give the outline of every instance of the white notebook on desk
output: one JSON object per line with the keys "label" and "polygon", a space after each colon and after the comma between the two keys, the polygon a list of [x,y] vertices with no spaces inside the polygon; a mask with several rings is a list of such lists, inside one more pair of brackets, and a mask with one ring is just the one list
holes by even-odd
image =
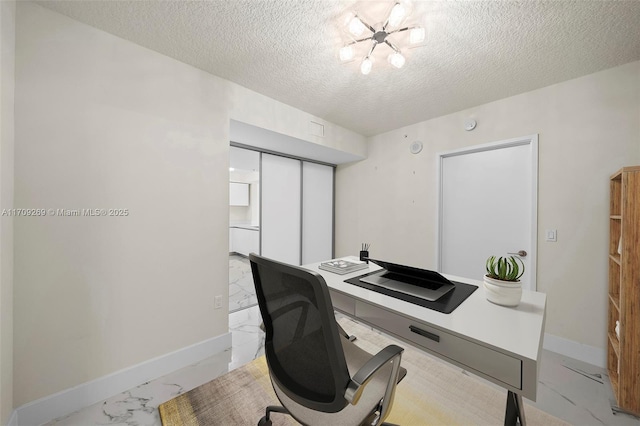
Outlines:
{"label": "white notebook on desk", "polygon": [[331,272],[342,275],[368,268],[368,264],[364,262],[352,260],[339,259],[335,259],[327,262],[323,262],[319,265],[319,269],[325,270]]}

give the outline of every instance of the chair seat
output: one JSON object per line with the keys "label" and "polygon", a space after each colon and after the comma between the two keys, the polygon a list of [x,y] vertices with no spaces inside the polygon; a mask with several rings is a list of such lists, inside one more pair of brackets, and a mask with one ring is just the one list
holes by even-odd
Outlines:
{"label": "chair seat", "polygon": [[[375,410],[379,401],[383,398],[391,372],[392,367],[390,362],[377,372],[366,386],[357,405],[347,404],[343,410],[339,412],[340,424],[349,425],[359,425],[363,419],[368,418]],[[309,409],[293,401],[280,389],[276,383],[272,380],[273,387],[278,398],[283,405],[298,422],[309,425],[326,425],[335,423],[337,413],[326,413]],[[343,336],[340,337],[349,373],[352,377],[373,355],[360,348]],[[398,382],[406,375],[406,369],[400,367]]]}

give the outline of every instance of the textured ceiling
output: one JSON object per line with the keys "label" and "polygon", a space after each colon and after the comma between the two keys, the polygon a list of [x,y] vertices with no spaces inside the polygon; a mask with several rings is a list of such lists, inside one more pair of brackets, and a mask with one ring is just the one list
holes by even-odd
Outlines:
{"label": "textured ceiling", "polygon": [[92,1],[42,1],[40,5],[194,66],[364,135],[372,135],[640,59],[640,1],[533,1],[413,1],[413,14],[426,26],[427,38],[423,46],[406,51],[407,63],[401,70],[393,69],[385,60],[388,49],[382,45],[378,50],[381,54],[368,77],[359,72],[359,60],[342,65],[336,57],[343,35],[341,27],[346,12],[354,7],[373,22],[382,20],[392,2],[318,0]]}

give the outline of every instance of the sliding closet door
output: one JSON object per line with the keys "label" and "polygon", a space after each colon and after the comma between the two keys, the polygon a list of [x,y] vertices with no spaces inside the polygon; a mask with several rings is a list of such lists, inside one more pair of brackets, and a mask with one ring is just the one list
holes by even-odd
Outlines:
{"label": "sliding closet door", "polygon": [[302,196],[303,200],[302,221],[302,263],[305,264],[323,261],[333,258],[333,182],[334,171],[333,167],[303,161],[302,183],[303,187]]}
{"label": "sliding closet door", "polygon": [[301,161],[263,153],[261,165],[262,202],[261,227],[261,252],[263,256],[291,264],[300,265],[301,257]]}

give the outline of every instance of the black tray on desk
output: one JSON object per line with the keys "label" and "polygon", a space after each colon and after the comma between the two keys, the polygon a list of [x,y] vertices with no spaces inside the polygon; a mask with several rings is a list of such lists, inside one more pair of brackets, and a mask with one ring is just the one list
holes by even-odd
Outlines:
{"label": "black tray on desk", "polygon": [[431,301],[423,299],[404,293],[360,281],[360,279],[366,276],[379,273],[379,270],[369,273],[345,280],[344,282],[351,284],[379,293],[399,299],[430,309],[443,313],[448,314],[452,312],[478,288],[475,285],[451,281],[456,287],[437,300]]}

